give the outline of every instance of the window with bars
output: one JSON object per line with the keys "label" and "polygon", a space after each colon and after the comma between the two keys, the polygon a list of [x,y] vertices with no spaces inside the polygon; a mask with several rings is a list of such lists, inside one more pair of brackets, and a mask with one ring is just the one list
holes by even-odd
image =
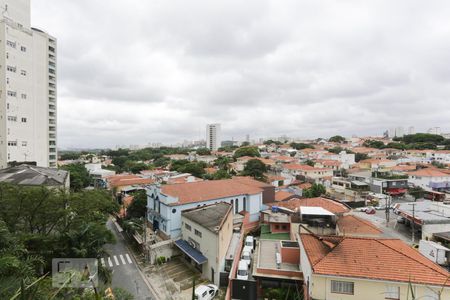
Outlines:
{"label": "window with bars", "polygon": [[354,293],[354,283],[352,282],[342,281],[338,281],[332,280],[331,283],[331,293],[336,293],[353,295]]}

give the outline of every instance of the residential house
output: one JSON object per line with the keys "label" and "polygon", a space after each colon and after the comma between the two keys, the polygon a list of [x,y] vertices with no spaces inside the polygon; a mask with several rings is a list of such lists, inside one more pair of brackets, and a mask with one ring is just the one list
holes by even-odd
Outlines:
{"label": "residential house", "polygon": [[147,187],[147,199],[148,219],[153,230],[158,230],[161,235],[166,238],[178,238],[181,234],[181,211],[219,202],[225,202],[230,203],[233,207],[233,214],[237,214],[242,211],[248,212],[249,216],[249,222],[258,222],[259,218],[259,213],[264,197],[266,197],[273,202],[274,196],[271,196],[271,188],[274,195],[274,187],[264,183],[245,177],[237,177],[232,179],[184,183],[169,185],[164,185],[154,184]]}
{"label": "residential house", "polygon": [[300,264],[303,274],[305,299],[309,300],[346,299],[363,299],[367,300],[396,299],[407,299],[413,290],[417,299],[450,299],[450,273],[434,263],[400,240],[374,237],[322,236],[300,233],[298,237],[300,249]]}
{"label": "residential house", "polygon": [[450,191],[450,174],[445,173],[437,169],[431,168],[426,168],[415,171],[409,172],[408,175],[409,182],[416,186],[419,186],[423,188],[428,190],[441,191]]}
{"label": "residential house", "polygon": [[287,164],[283,166],[283,173],[289,175],[297,177],[298,176],[308,179],[316,181],[331,179],[333,175],[333,170],[326,168],[316,168],[308,165],[298,164]]}
{"label": "residential house", "polygon": [[225,267],[225,257],[233,235],[233,208],[231,204],[224,202],[219,202],[182,211],[181,216],[181,239],[174,241],[175,245],[180,249],[186,259],[196,268],[201,272],[203,277],[209,280],[219,287],[220,272],[223,272]]}

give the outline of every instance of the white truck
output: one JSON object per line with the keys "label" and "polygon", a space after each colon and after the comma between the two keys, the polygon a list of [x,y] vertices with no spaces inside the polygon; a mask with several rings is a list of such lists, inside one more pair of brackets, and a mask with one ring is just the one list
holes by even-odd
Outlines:
{"label": "white truck", "polygon": [[450,256],[450,249],[447,248],[433,241],[421,240],[419,243],[419,252],[426,257],[436,263],[440,265],[448,265],[448,259]]}

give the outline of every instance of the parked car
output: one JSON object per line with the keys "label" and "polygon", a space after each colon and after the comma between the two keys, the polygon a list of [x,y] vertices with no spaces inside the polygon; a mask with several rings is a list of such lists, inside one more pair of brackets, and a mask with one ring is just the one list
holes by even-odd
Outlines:
{"label": "parked car", "polygon": [[212,284],[207,284],[209,285],[200,285],[196,288],[194,293],[195,295],[195,299],[198,300],[209,300],[213,299],[217,296],[218,292],[218,288],[216,285]]}
{"label": "parked car", "polygon": [[247,264],[248,265],[252,264],[251,263],[251,252],[245,249],[242,252],[241,256],[241,260],[245,261]]}
{"label": "parked car", "polygon": [[253,254],[254,246],[255,242],[254,237],[249,235],[249,236],[246,237],[244,245],[244,249],[250,249]]}
{"label": "parked car", "polygon": [[403,217],[399,216],[398,218],[397,216],[397,223],[404,224],[405,224],[405,219]]}
{"label": "parked car", "polygon": [[358,209],[358,211],[363,212],[364,212],[369,208],[367,207],[362,207]]}
{"label": "parked car", "polygon": [[248,280],[248,275],[249,271],[247,262],[242,260],[240,260],[238,266],[237,275],[237,279],[246,280]]}
{"label": "parked car", "polygon": [[375,214],[376,212],[375,208],[371,207],[370,207],[364,212],[367,214]]}

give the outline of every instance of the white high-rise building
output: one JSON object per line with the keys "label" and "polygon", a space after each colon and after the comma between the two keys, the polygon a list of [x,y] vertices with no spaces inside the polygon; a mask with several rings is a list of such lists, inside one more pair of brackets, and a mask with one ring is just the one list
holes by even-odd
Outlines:
{"label": "white high-rise building", "polygon": [[0,168],[6,167],[9,162],[36,162],[37,166],[50,167],[56,167],[57,155],[57,146],[56,131],[57,127],[56,112],[57,99],[56,84],[57,71],[56,66],[56,39],[43,31],[30,27],[30,0],[0,0],[0,143]]}
{"label": "white high-rise building", "polygon": [[217,123],[215,124],[208,124],[206,127],[206,147],[212,151],[217,151],[218,149],[221,145],[221,125]]}

